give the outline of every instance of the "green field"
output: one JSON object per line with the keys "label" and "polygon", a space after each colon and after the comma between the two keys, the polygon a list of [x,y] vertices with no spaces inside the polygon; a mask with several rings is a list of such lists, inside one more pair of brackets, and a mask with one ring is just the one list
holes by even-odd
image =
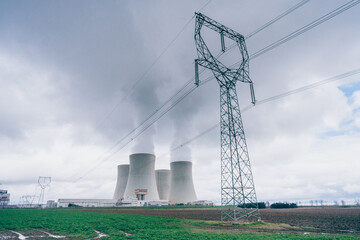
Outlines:
{"label": "green field", "polygon": [[[147,216],[121,214],[90,212],[55,210],[22,209],[6,209],[0,211],[0,233],[9,230],[23,232],[40,229],[51,232],[53,234],[64,235],[69,239],[94,239],[97,235],[94,230],[110,235],[100,239],[177,239],[181,240],[200,239],[259,239],[360,239],[360,237],[344,235],[319,235],[287,233],[268,233],[248,232],[248,231],[283,228],[284,226],[259,222],[258,223],[239,225],[223,224],[219,222],[210,222],[176,219],[178,218]],[[126,237],[125,233],[131,234]]]}

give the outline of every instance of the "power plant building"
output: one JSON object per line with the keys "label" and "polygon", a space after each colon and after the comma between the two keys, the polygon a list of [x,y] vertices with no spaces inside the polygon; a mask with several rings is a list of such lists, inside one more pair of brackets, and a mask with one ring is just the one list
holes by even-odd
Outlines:
{"label": "power plant building", "polygon": [[124,196],[125,190],[127,185],[129,173],[129,164],[124,164],[122,165],[118,165],[117,170],[117,181],[114,194],[113,197],[113,199],[122,199]]}
{"label": "power plant building", "polygon": [[158,170],[155,170],[156,182],[160,200],[168,200],[169,198],[170,191],[170,187],[171,171],[167,169],[162,169]]}
{"label": "power plant building", "polygon": [[193,183],[192,172],[192,162],[188,161],[178,161],[174,162],[171,162],[170,166],[171,168],[171,176],[170,187],[169,204],[185,204],[197,201],[197,197],[195,191]]}
{"label": "power plant building", "polygon": [[129,175],[124,195],[125,200],[133,199],[135,198],[142,201],[154,201],[159,200],[159,196],[157,187],[156,183],[155,172],[155,155],[146,153],[138,153],[130,155],[130,162]]}
{"label": "power plant building", "polygon": [[58,199],[58,207],[69,207],[73,206],[90,207],[115,207],[116,205],[116,200],[110,199]]}
{"label": "power plant building", "polygon": [[194,187],[192,173],[192,162],[188,161],[178,161],[170,163],[170,169],[163,169],[155,170],[155,155],[147,153],[137,153],[129,155],[129,160],[130,164],[117,165],[117,180],[114,194],[112,199],[58,199],[58,207],[80,206],[87,207],[104,207],[127,206],[160,206],[170,204],[208,205],[213,203],[207,201],[197,201],[197,198]]}

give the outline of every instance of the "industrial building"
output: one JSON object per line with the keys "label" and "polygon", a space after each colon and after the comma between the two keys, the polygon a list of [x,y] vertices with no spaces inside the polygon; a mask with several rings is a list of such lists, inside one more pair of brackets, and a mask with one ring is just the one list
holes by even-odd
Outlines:
{"label": "industrial building", "polygon": [[157,187],[159,195],[160,200],[168,200],[169,198],[170,191],[170,187],[171,171],[167,169],[158,169],[160,170],[155,170],[156,182]]}
{"label": "industrial building", "polygon": [[125,185],[127,185],[123,194],[114,194],[114,199],[118,199],[125,202],[129,200],[136,199],[140,201],[167,201],[171,204],[186,204],[197,201],[197,199],[193,183],[192,172],[192,163],[188,161],[171,162],[170,169],[163,169],[155,170],[155,155],[146,153],[138,153],[130,155],[130,162],[129,171],[126,171],[126,165],[118,165],[118,181],[116,185],[115,193],[121,193]]}
{"label": "industrial building", "polygon": [[0,188],[0,208],[1,206],[3,207],[8,205],[10,201],[10,195],[7,190],[1,190]]}
{"label": "industrial building", "polygon": [[69,207],[73,206],[90,207],[113,207],[116,205],[116,201],[112,199],[60,199],[59,198],[57,207]]}
{"label": "industrial building", "polygon": [[126,187],[123,198],[127,200],[134,198],[142,201],[144,200],[148,200],[154,201],[159,200],[159,196],[157,187],[156,183],[155,172],[155,155],[146,153],[138,153],[130,155],[130,163],[129,174]]}
{"label": "industrial building", "polygon": [[208,201],[197,201],[197,197],[195,191],[192,174],[192,162],[188,161],[178,161],[170,163],[170,169],[161,169],[155,170],[155,155],[147,153],[137,153],[129,155],[129,164],[117,165],[117,180],[115,190],[112,199],[59,199],[58,203],[58,207],[78,206],[89,207],[103,207],[126,206],[159,206],[171,204],[192,205],[213,205]]}
{"label": "industrial building", "polygon": [[117,183],[115,189],[114,196],[113,194],[113,199],[121,199],[124,195],[128,179],[129,171],[129,164],[124,164],[122,165],[118,165],[117,172],[118,172],[117,177]]}
{"label": "industrial building", "polygon": [[171,165],[171,176],[170,187],[169,204],[186,204],[197,201],[197,197],[195,191],[193,183],[192,172],[192,162],[186,161],[178,161],[174,162],[171,162],[170,167]]}

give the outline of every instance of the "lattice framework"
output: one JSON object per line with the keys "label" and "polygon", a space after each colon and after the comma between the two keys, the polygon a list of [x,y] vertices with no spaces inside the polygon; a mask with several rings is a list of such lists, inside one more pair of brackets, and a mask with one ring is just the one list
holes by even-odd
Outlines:
{"label": "lattice framework", "polygon": [[[255,96],[252,82],[249,76],[249,58],[245,42],[244,36],[225,26],[200,13],[196,13],[195,36],[194,34],[198,57],[195,61],[195,84],[199,85],[198,65],[202,66],[211,70],[215,76],[220,87],[220,120],[221,142],[221,203],[222,207],[221,216],[222,221],[227,220],[236,222],[242,219],[260,219],[255,189],[244,131],[239,104],[236,91],[236,82],[238,81],[250,84],[250,88],[252,103],[255,104]],[[206,27],[219,33],[221,38],[221,49],[224,53],[226,51],[224,38],[226,37],[236,42],[241,54],[242,60],[238,67],[231,68],[226,66],[211,54],[201,35],[201,31],[202,27]]]}

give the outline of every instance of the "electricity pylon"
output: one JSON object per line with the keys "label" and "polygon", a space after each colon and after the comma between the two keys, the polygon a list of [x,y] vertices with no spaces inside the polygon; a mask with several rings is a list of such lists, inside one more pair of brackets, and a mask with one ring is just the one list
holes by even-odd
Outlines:
{"label": "electricity pylon", "polygon": [[[253,84],[249,76],[249,58],[245,42],[244,36],[200,13],[196,13],[195,34],[194,36],[197,50],[198,59],[195,60],[195,84],[199,85],[198,65],[202,66],[211,70],[215,76],[220,87],[220,119],[221,141],[221,221],[228,220],[236,222],[240,220],[260,219],[254,183],[250,163],[246,141],[236,89],[236,82],[238,81],[250,84],[251,99],[253,104],[255,104],[255,97]],[[242,60],[238,67],[232,68],[227,67],[211,54],[201,35],[201,30],[203,26],[215,31],[220,34],[222,53],[226,50],[224,36],[236,42],[241,54]]]}
{"label": "electricity pylon", "polygon": [[47,177],[39,176],[38,181],[38,185],[39,185],[41,189],[39,198],[39,202],[38,203],[40,204],[44,202],[44,200],[45,188],[50,187],[51,179],[51,177]]}

